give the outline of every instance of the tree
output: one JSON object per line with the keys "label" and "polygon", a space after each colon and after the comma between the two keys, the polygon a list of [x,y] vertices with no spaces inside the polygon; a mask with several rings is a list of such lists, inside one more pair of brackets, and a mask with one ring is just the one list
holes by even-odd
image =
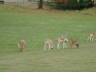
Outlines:
{"label": "tree", "polygon": [[38,8],[41,9],[43,8],[43,0],[39,0]]}

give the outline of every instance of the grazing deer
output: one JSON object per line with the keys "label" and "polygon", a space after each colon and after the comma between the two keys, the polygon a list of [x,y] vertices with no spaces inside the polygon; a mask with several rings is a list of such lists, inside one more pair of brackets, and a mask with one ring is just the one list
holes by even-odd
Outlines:
{"label": "grazing deer", "polygon": [[44,43],[44,49],[48,48],[49,49],[53,49],[53,40],[48,39],[50,40],[45,40]]}
{"label": "grazing deer", "polygon": [[75,47],[75,48],[79,48],[79,44],[77,40],[75,39],[68,39],[70,43],[72,48]]}
{"label": "grazing deer", "polygon": [[91,33],[90,35],[89,33],[88,40],[92,41],[95,40],[96,40],[96,33]]}
{"label": "grazing deer", "polygon": [[23,52],[26,45],[26,41],[24,40],[20,40],[18,44],[19,49],[20,47],[20,52]]}
{"label": "grazing deer", "polygon": [[60,46],[60,44],[63,48],[67,48],[66,42],[68,42],[68,39],[66,38],[60,37],[62,38],[58,38],[58,42],[57,47],[59,50]]}

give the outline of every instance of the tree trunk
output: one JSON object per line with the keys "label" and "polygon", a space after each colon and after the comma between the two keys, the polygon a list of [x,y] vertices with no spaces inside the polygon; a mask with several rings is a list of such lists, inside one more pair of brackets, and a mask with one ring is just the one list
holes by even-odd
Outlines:
{"label": "tree trunk", "polygon": [[39,0],[38,8],[41,9],[43,8],[43,0]]}

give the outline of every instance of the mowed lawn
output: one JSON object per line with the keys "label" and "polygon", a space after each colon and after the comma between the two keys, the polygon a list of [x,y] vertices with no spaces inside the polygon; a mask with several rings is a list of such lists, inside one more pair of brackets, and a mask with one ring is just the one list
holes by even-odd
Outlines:
{"label": "mowed lawn", "polygon": [[[92,42],[89,42],[87,39],[88,34],[91,33],[96,32],[96,8],[94,8],[86,10],[87,9],[80,11],[77,10],[73,11],[66,11],[50,10],[42,9],[44,10],[33,9],[21,8],[13,6],[0,6],[0,72],[96,72],[96,41]],[[80,48],[77,48],[79,49],[69,47],[64,49],[56,49],[56,45],[57,43],[56,39],[61,36],[78,39],[78,40],[80,44]],[[44,51],[43,46],[43,41],[47,39],[51,39],[54,40],[54,44],[55,46],[53,50],[48,50]],[[27,41],[27,43],[26,50],[23,52],[19,52],[19,50],[17,46],[18,41],[23,39]]]}

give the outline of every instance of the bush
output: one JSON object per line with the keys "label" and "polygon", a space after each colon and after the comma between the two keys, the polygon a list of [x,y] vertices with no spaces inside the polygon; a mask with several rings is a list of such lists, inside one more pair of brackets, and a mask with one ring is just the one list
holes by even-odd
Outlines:
{"label": "bush", "polygon": [[50,5],[54,5],[52,6],[56,5],[56,8],[61,9],[79,9],[91,7],[93,6],[93,4],[92,0],[54,0],[56,1],[52,4]]}

